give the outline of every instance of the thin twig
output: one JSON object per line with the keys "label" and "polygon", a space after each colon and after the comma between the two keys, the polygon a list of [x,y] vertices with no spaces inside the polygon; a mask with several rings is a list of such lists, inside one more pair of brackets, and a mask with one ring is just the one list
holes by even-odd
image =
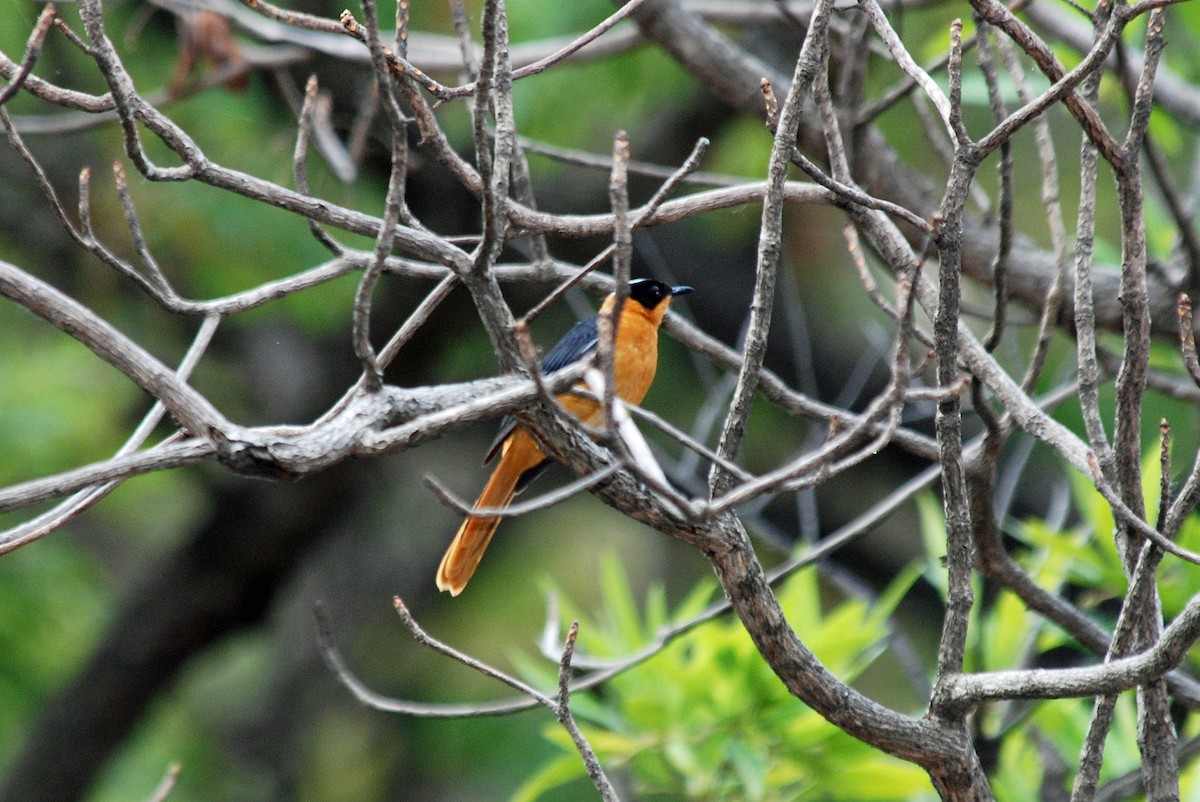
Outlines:
{"label": "thin twig", "polygon": [[362,0],[368,46],[370,50],[378,88],[392,126],[391,137],[391,169],[385,203],[384,219],[375,243],[374,257],[363,273],[355,294],[353,309],[353,346],[363,370],[364,387],[369,392],[375,392],[382,386],[383,373],[370,337],[370,324],[373,292],[382,271],[383,262],[392,250],[396,226],[400,219],[404,203],[407,149],[402,117],[392,92],[391,81],[384,65],[374,0]]}
{"label": "thin twig", "polygon": [[[485,191],[482,198],[484,229],[475,260],[477,270],[496,262],[504,242],[508,221],[507,210],[510,174],[509,167],[515,134],[511,103],[511,85],[512,79],[507,37],[507,20],[504,0],[485,0],[483,11],[483,52],[474,94],[473,120],[476,161]],[[486,122],[489,111],[495,115],[496,133],[490,149]]]}
{"label": "thin twig", "polygon": [[[296,143],[293,155],[293,173],[297,190],[307,195],[311,194],[308,183],[307,164],[307,156],[319,86],[317,76],[314,72],[308,79],[298,120]],[[345,251],[344,247],[329,235],[320,224],[310,218],[306,218],[307,225],[314,238],[334,256],[339,256]]]}
{"label": "thin twig", "polygon": [[[782,251],[783,203],[782,190],[795,149],[794,144],[799,127],[806,97],[817,70],[823,66],[823,54],[827,46],[826,35],[833,6],[832,0],[818,0],[814,5],[810,26],[797,59],[788,95],[781,108],[768,168],[768,189],[763,204],[750,317],[738,380],[716,449],[723,459],[732,460],[740,450],[752,401],[757,391],[775,297],[775,284]],[[714,462],[709,475],[709,493],[711,500],[723,496],[731,484],[731,477]]]}
{"label": "thin twig", "polygon": [[[1011,252],[1013,237],[1014,189],[1014,166],[1011,141],[1002,144],[997,170],[999,181],[999,193],[998,216],[999,240],[996,255],[992,267],[994,306],[992,326],[983,340],[985,349],[993,352],[1004,336],[1008,296],[1008,263]],[[1000,89],[990,42],[989,29],[982,25],[977,37],[979,64],[985,78],[993,119],[998,121],[1006,115],[1006,108]]]}
{"label": "thin twig", "polygon": [[114,184],[135,251],[144,266],[150,280],[155,286],[167,304],[178,305],[182,299],[171,286],[165,274],[151,253],[145,239],[137,212],[128,188],[128,184],[123,165],[116,160],[113,164]]}
{"label": "thin twig", "polygon": [[1131,533],[1147,538],[1165,551],[1194,564],[1200,564],[1200,554],[1180,546],[1167,538],[1147,523],[1140,514],[1129,507],[1122,498],[1103,477],[1095,457],[1091,455],[1089,462],[1093,483],[1112,509],[1119,524],[1127,526]]}
{"label": "thin twig", "polygon": [[[1097,362],[1097,340],[1093,280],[1097,182],[1098,150],[1095,142],[1084,134],[1080,147],[1080,184],[1074,264],[1074,326],[1076,334],[1076,358],[1081,412],[1089,445],[1106,475],[1110,475],[1112,468],[1112,451],[1099,409],[1099,370]],[[1093,103],[1097,101],[1102,72],[1096,70],[1084,81],[1081,94],[1086,101]]]}
{"label": "thin twig", "polygon": [[[348,34],[363,43],[367,44],[367,34],[348,11],[344,11],[338,21],[304,13],[281,9],[264,0],[240,0],[243,4],[266,17],[290,26],[321,33],[340,35]],[[388,48],[383,48],[382,53],[389,71],[401,76],[411,77],[419,82],[432,94],[439,97],[446,91],[445,87],[411,63]]]}
{"label": "thin twig", "polygon": [[42,46],[49,29],[57,20],[57,6],[52,2],[45,5],[29,35],[19,68],[6,87],[0,91],[0,106],[2,106],[19,91],[34,68],[40,55]]}
{"label": "thin twig", "polygon": [[[1055,103],[1063,101],[1082,126],[1089,139],[1109,163],[1119,170],[1126,159],[1120,146],[1108,131],[1096,110],[1075,92],[1075,88],[1100,68],[1131,15],[1127,13],[1114,13],[1103,21],[1103,27],[1099,30],[1091,52],[1071,71],[1066,71],[1048,46],[1042,41],[1008,8],[996,0],[971,0],[975,12],[993,26],[1003,31],[1029,55],[1052,82],[1051,87],[1033,102],[1012,113],[1005,121],[979,140],[978,145],[982,154],[990,152],[1022,126]],[[1121,6],[1127,12],[1129,7]]]}
{"label": "thin twig", "polygon": [[[963,453],[962,406],[958,396],[949,394],[937,403],[934,421],[942,467],[942,501],[945,521],[947,578],[945,608],[937,655],[936,687],[963,671],[969,621],[975,600],[971,577],[974,562],[975,546],[972,534],[971,506]],[[938,249],[938,274],[934,334],[937,386],[948,390],[959,382],[960,357],[964,350],[960,335],[960,324],[963,213],[969,187],[979,165],[978,154],[961,123],[961,91],[952,91],[949,119],[956,145],[954,162],[941,205],[933,220],[933,240]],[[956,63],[955,50],[962,51],[952,26],[951,64]],[[940,707],[931,705],[936,712]]]}
{"label": "thin twig", "polygon": [[916,63],[889,22],[880,5],[874,0],[859,3],[859,7],[867,16],[877,33],[887,46],[898,67],[916,84],[921,88],[934,104],[947,128],[947,132],[956,145],[959,143],[959,131],[951,121],[952,112],[950,100],[926,71]]}
{"label": "thin twig", "polygon": [[394,596],[393,604],[402,622],[417,643],[467,666],[489,678],[496,680],[533,699],[553,712],[557,711],[556,701],[530,685],[429,635],[417,622],[406,605],[399,596]]}
{"label": "thin twig", "polygon": [[[1042,114],[1034,122],[1034,137],[1042,169],[1041,198],[1046,214],[1056,266],[1053,281],[1042,305],[1036,340],[1021,385],[1028,390],[1033,388],[1041,374],[1049,349],[1050,341],[1061,312],[1062,297],[1068,274],[1068,242],[1061,205],[1057,168],[1058,164],[1048,120]],[[1007,69],[1015,82],[1021,102],[1028,104],[1032,95],[1022,66],[1009,39],[999,38],[997,44]],[[1001,148],[1005,151],[1011,151],[1011,143],[1006,142]]]}
{"label": "thin twig", "polygon": [[618,796],[603,770],[592,748],[576,724],[570,708],[570,690],[571,664],[579,628],[579,621],[574,621],[570,627],[559,664],[558,693],[555,715],[567,731],[581,756],[589,776],[605,802],[618,802]]}
{"label": "thin twig", "polygon": [[[0,553],[11,551],[55,531],[98,502],[121,484],[119,479],[81,490],[53,508],[29,521],[0,533]],[[205,319],[175,373],[181,381],[185,382],[209,346],[221,319],[214,316]],[[134,453],[147,440],[164,417],[167,409],[157,400],[136,428],[113,456],[118,458]],[[161,447],[177,441],[179,435],[172,435],[155,447]]]}
{"label": "thin twig", "polygon": [[613,423],[613,406],[616,395],[616,348],[623,311],[628,300],[632,266],[632,231],[629,219],[628,175],[626,167],[630,156],[630,146],[627,134],[618,130],[613,141],[613,164],[609,188],[609,200],[614,216],[613,260],[614,302],[598,319],[599,338],[597,345],[599,367],[603,374],[601,405],[605,430],[611,430]]}
{"label": "thin twig", "polygon": [[[683,431],[652,411],[636,405],[624,405],[635,416],[647,421],[692,452],[710,461],[722,461],[721,457],[702,442]],[[751,480],[754,476],[736,463],[725,460],[722,464],[723,469],[728,471],[739,479],[745,481]]]}
{"label": "thin twig", "polygon": [[1185,365],[1194,382],[1200,387],[1200,360],[1197,356],[1197,351],[1192,320],[1192,303],[1190,297],[1186,294],[1181,294],[1177,305],[1179,322],[1179,333],[1180,345]]}
{"label": "thin twig", "polygon": [[176,762],[169,765],[162,779],[159,784],[150,795],[146,798],[145,802],[165,802],[177,784],[182,768],[180,764]]}
{"label": "thin twig", "polygon": [[[584,762],[586,770],[605,800],[618,800],[591,747],[575,723],[569,707],[569,694],[565,687],[569,681],[571,656],[575,637],[570,637],[560,662],[559,691],[555,699],[528,684],[429,635],[418,623],[400,597],[396,596],[392,602],[402,622],[417,643],[464,665],[519,692],[533,704],[540,704],[550,710],[567,730]],[[432,706],[416,703],[395,705],[370,691],[350,672],[333,644],[331,627],[322,604],[315,607],[320,649],[340,681],[362,701],[378,709],[412,715],[421,715]],[[495,705],[476,706],[468,715],[478,714],[479,710]],[[577,635],[577,623],[571,635]]]}
{"label": "thin twig", "polygon": [[[708,149],[710,141],[703,137],[698,140],[688,158],[672,172],[646,203],[632,214],[628,226],[630,235],[651,218],[667,203],[667,199],[696,169]],[[614,242],[594,257],[574,275],[557,287],[524,315],[521,319],[528,324],[537,318],[542,312],[616,251],[616,240],[617,216],[615,211],[612,216],[613,222]],[[608,170],[614,169],[611,157],[607,163]]]}
{"label": "thin twig", "polygon": [[[196,464],[216,457],[217,449],[213,443],[196,439],[187,440],[157,447],[146,451],[109,459],[99,463],[59,473],[52,476],[12,485],[0,490],[0,514],[37,503],[67,496],[90,486],[128,479],[143,474]],[[4,552],[21,544],[17,543],[10,548],[8,544],[1,547]]]}
{"label": "thin twig", "polygon": [[427,474],[423,479],[425,485],[444,503],[457,512],[479,518],[515,517],[548,508],[568,499],[589,488],[610,476],[623,466],[618,462],[614,462],[594,472],[537,497],[513,503],[504,507],[477,507],[461,499],[433,476]]}
{"label": "thin twig", "polygon": [[[628,0],[630,1],[600,23],[552,53],[531,63],[514,70],[512,76],[514,81],[543,72],[549,67],[564,60],[597,39],[636,10],[641,5],[647,0]],[[436,93],[441,100],[445,100],[474,94],[477,88],[474,81],[460,86],[443,88],[440,92]]]}

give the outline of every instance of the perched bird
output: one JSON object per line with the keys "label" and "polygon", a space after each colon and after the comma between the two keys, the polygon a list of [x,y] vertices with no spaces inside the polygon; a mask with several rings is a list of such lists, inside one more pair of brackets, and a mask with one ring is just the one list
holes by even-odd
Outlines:
{"label": "perched bird", "polygon": [[[631,404],[641,403],[656,373],[658,331],[672,297],[691,292],[688,286],[671,286],[649,278],[630,281],[628,297],[622,308],[617,328],[613,354],[615,394]],[[484,463],[488,463],[499,454],[499,462],[475,504],[475,510],[508,507],[516,493],[520,491],[546,467],[549,459],[538,446],[534,438],[511,417],[506,417]],[[457,596],[470,580],[502,518],[472,514],[466,518],[442,559],[436,578],[438,588]],[[578,323],[546,354],[541,363],[542,372],[548,375],[588,358],[596,352],[599,338],[598,318],[613,308],[617,296],[613,293],[604,300],[599,314]],[[586,424],[594,426],[601,424],[603,412],[599,400],[577,393],[557,395],[557,400],[572,415]]]}

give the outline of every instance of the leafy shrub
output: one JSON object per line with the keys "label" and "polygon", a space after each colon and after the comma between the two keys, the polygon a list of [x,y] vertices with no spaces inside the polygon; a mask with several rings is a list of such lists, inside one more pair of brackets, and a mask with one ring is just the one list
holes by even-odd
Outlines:
{"label": "leafy shrub", "polygon": [[[572,695],[573,709],[602,764],[609,770],[624,768],[639,798],[726,800],[810,799],[872,801],[934,798],[927,775],[917,767],[880,753],[839,731],[790,694],[764,662],[738,620],[725,617],[703,625],[674,640],[655,657],[604,684],[601,701],[591,694]],[[889,635],[888,619],[918,573],[905,570],[873,605],[852,597],[823,610],[817,573],[807,569],[789,577],[779,590],[780,603],[800,636],[835,673],[848,680],[858,676],[882,653]],[[594,621],[581,617],[580,646],[594,658],[618,658],[645,646],[662,627],[693,617],[705,608],[716,586],[702,582],[670,613],[661,587],[650,590],[642,614],[618,563],[610,560],[603,569],[603,611]],[[547,727],[547,737],[562,749],[562,755],[549,761],[522,786],[515,798],[524,802],[583,775],[583,764],[563,729],[555,725]],[[526,661],[524,670],[544,682],[554,682],[545,668]]]}

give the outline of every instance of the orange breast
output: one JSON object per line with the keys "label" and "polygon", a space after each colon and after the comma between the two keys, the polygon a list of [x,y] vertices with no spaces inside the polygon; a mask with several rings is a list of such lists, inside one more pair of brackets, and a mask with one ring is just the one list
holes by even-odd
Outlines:
{"label": "orange breast", "polygon": [[640,404],[652,383],[656,372],[657,358],[658,326],[645,314],[634,312],[624,315],[618,334],[615,377],[617,395],[631,404]]}
{"label": "orange breast", "polygon": [[[639,308],[626,310],[619,327],[615,371],[616,395],[631,404],[640,404],[652,383],[656,372],[657,360],[658,322]],[[567,411],[589,425],[595,426],[601,423],[602,413],[600,404],[591,399],[573,395],[563,395],[558,398]]]}

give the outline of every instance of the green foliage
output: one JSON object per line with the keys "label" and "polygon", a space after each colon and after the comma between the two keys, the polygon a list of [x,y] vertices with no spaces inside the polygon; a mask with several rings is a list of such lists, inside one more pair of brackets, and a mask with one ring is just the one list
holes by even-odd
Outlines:
{"label": "green foliage", "polygon": [[[722,618],[679,637],[654,658],[606,683],[602,702],[584,694],[573,695],[573,708],[603,766],[628,771],[641,799],[762,800],[789,799],[866,800],[919,799],[932,794],[927,777],[921,769],[885,755],[843,733],[791,695],[762,659],[739,621]],[[790,578],[779,590],[779,599],[797,633],[837,676],[851,682],[881,653],[888,636],[888,618],[917,575],[915,571],[903,572],[874,606],[858,599],[843,600],[823,611],[816,572],[806,570]],[[570,609],[567,616],[583,618],[579,648],[595,658],[616,658],[642,648],[665,625],[690,618],[703,609],[715,589],[709,581],[698,586],[671,612],[661,587],[650,590],[641,613],[626,579],[615,560],[603,566],[604,605],[593,621]],[[565,732],[555,724],[546,734],[564,752],[530,777],[513,799],[526,802],[584,773],[582,763]],[[529,669],[544,682],[550,678],[545,668]]]}
{"label": "green foliage", "polygon": [[[1067,765],[1075,765],[1093,709],[1090,699],[1063,699],[1037,703],[1029,712],[1005,701],[981,706],[975,718],[981,737],[1001,742],[996,765],[988,777],[997,800],[1024,800],[1042,797],[1045,747],[1053,748]],[[1011,532],[1024,546],[1015,555],[1036,582],[1050,593],[1058,593],[1069,584],[1092,588],[1096,599],[1112,595],[1107,583],[1125,581],[1110,538],[1111,525],[1100,538],[1086,522],[1066,531],[1055,531],[1036,518],[1017,523]],[[981,604],[981,586],[975,582],[976,601],[969,630],[965,667],[969,672],[1029,668],[1036,655],[1074,641],[1011,593],[1002,592],[987,604]],[[947,581],[944,562],[946,535],[941,504],[933,493],[925,493],[917,499],[925,552],[925,579],[945,600]],[[1131,716],[1137,719],[1131,694],[1120,698],[1102,777],[1107,780],[1123,772],[1130,755],[1137,761],[1136,739],[1124,726]],[[1101,497],[1099,505],[1088,506],[1088,512],[1101,519],[1108,510]],[[1094,499],[1076,494],[1081,509]]]}
{"label": "green foliage", "polygon": [[[1127,590],[1127,579],[1113,539],[1114,520],[1111,508],[1086,476],[1070,475],[1077,523],[1069,529],[1052,529],[1044,520],[1028,519],[1011,524],[1007,532],[1021,544],[1012,554],[1040,587],[1051,594],[1070,594],[1085,610],[1094,609],[1101,602],[1121,598]],[[1052,748],[1067,765],[1075,765],[1093,713],[1092,699],[1063,699],[1040,702],[1024,713],[1011,703],[991,703],[978,710],[977,721],[982,736],[1002,740],[997,765],[989,778],[998,801],[1040,798],[1046,747]],[[1035,612],[1014,594],[1004,591],[986,605],[976,604],[968,638],[967,671],[989,671],[1026,668],[1037,663],[1037,655],[1062,647],[1078,648],[1070,636]],[[1139,768],[1136,703],[1132,691],[1118,698],[1112,728],[1107,738],[1100,781],[1107,781]],[[930,492],[917,499],[926,554],[925,577],[944,599],[946,590],[944,518],[939,500]],[[1166,618],[1178,613],[1195,592],[1194,573],[1188,563],[1168,557],[1159,568],[1158,583]],[[1158,512],[1161,473],[1158,450],[1151,450],[1142,461],[1142,486],[1148,520],[1153,521]],[[1187,518],[1177,539],[1185,548],[1200,549],[1200,516]],[[1184,799],[1200,794],[1195,767],[1181,773],[1181,789]],[[1083,656],[1082,663],[1095,660],[1089,656]]]}
{"label": "green foliage", "polygon": [[[739,176],[761,176],[767,173],[773,141],[769,129],[759,120],[744,118],[735,118],[722,129],[722,137],[714,141],[705,161],[705,170]],[[757,222],[760,216],[752,213],[753,222]]]}
{"label": "green foliage", "polygon": [[[1111,511],[1104,499],[1085,477],[1075,476],[1072,481],[1077,506],[1083,518],[1082,529],[1092,535],[1082,539],[1073,560],[1073,582],[1086,587],[1095,598],[1110,598],[1122,596],[1128,587],[1112,535],[1114,522]],[[1168,620],[1179,613],[1195,593],[1195,567],[1168,555],[1158,568],[1157,581],[1164,617]],[[1161,471],[1158,451],[1154,450],[1145,455],[1142,466],[1142,483],[1147,519],[1153,522],[1158,515]],[[1185,519],[1175,539],[1178,544],[1187,549],[1200,551],[1200,516],[1192,515]],[[1192,665],[1200,665],[1195,656],[1189,656]]]}
{"label": "green foliage", "polygon": [[[4,367],[4,379],[0,383],[0,443],[4,443],[4,458],[0,460],[0,483],[9,483],[63,470],[92,460],[116,448],[128,431],[122,431],[121,415],[136,393],[135,387],[73,340],[56,334],[47,326],[7,306],[0,310],[0,325],[6,333],[0,344],[0,362]],[[96,393],[96,387],[105,387],[104,393]]]}

